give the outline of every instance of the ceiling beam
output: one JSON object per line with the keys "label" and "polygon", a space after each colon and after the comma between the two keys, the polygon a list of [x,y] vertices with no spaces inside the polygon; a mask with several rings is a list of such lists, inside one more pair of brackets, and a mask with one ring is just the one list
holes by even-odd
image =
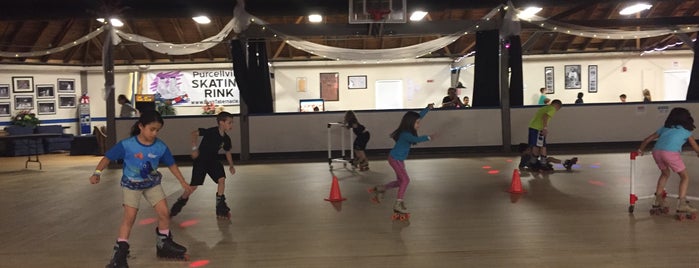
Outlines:
{"label": "ceiling beam", "polygon": [[[137,29],[136,27],[132,27],[130,26],[134,24],[132,20],[125,20],[124,23],[124,27],[130,31],[128,32],[134,33],[132,34],[142,35]],[[143,46],[143,45],[139,43],[137,44],[144,52],[144,53],[150,62],[154,62],[155,58],[152,51]]]}
{"label": "ceiling beam", "polygon": [[[170,23],[173,27],[178,38],[180,44],[184,44],[187,43],[184,36],[184,32],[180,23],[179,24],[179,19],[169,19]],[[186,57],[191,61],[193,61],[193,54],[187,54]]]}
{"label": "ceiling beam", "polygon": [[[54,37],[51,43],[50,44],[51,47],[56,47],[60,45],[67,34],[72,27],[75,21],[74,19],[68,19],[64,24],[61,28],[61,29]],[[51,56],[51,54],[49,54],[42,57],[41,56],[40,62],[48,62]]]}

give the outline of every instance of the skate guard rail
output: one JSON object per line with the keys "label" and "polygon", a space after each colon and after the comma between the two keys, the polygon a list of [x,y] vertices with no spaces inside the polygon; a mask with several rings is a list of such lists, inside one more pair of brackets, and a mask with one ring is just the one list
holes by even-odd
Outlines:
{"label": "skate guard rail", "polygon": [[[354,159],[354,155],[353,146],[351,145],[353,133],[351,128],[346,128],[346,124],[341,122],[331,122],[327,124],[328,160],[328,164],[331,171],[333,170],[333,163],[338,162],[343,163],[343,167],[347,167],[347,163],[349,163]],[[341,158],[332,158],[332,127],[340,127],[341,147]],[[346,135],[350,137],[347,139],[349,142],[349,150],[346,150],[345,145],[345,137]],[[349,151],[349,159],[346,159],[346,151]],[[353,165],[351,169],[354,169]]]}

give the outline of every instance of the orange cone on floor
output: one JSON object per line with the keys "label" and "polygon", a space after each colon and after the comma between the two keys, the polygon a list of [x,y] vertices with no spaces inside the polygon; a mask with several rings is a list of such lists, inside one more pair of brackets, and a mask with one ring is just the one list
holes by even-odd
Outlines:
{"label": "orange cone on floor", "polygon": [[331,186],[329,198],[324,199],[324,200],[332,202],[338,202],[346,200],[346,198],[342,198],[340,190],[338,180],[336,176],[333,176],[332,184]]}
{"label": "orange cone on floor", "polygon": [[523,189],[520,177],[520,174],[518,169],[514,169],[513,175],[512,178],[511,186],[508,192],[515,194],[526,193],[526,190]]}

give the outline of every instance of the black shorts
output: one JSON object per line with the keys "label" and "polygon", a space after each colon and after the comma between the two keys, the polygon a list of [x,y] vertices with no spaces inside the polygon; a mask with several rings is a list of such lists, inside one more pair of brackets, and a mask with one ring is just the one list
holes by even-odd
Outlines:
{"label": "black shorts", "polygon": [[353,149],[356,150],[365,150],[367,145],[370,138],[370,133],[368,132],[363,132],[363,133],[357,136],[353,144]]}
{"label": "black shorts", "polygon": [[216,184],[220,178],[225,178],[225,172],[223,166],[220,161],[213,159],[205,159],[199,158],[194,161],[192,171],[192,175],[190,185],[195,186],[202,185],[207,174]]}

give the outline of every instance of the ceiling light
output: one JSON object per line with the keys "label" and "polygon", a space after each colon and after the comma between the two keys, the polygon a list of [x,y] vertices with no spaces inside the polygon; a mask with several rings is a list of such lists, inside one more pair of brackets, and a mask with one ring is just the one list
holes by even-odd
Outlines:
{"label": "ceiling light", "polygon": [[125,24],[122,21],[116,18],[111,18],[110,20],[110,24],[115,27],[121,27]]}
{"label": "ceiling light", "polygon": [[412,21],[421,21],[427,14],[427,12],[423,11],[415,11],[411,14],[410,19]]}
{"label": "ceiling light", "polygon": [[[111,25],[115,27],[121,27],[125,24],[120,20],[115,18],[111,18],[110,21]],[[105,23],[105,19],[103,18],[97,18],[96,20],[101,23]]]}
{"label": "ceiling light", "polygon": [[542,10],[542,8],[540,7],[528,7],[521,11],[518,15],[520,19],[526,19],[524,20],[530,19],[536,14]]}
{"label": "ceiling light", "polygon": [[309,21],[313,23],[317,23],[322,22],[323,19],[321,15],[317,14],[312,14],[308,16]]}
{"label": "ceiling light", "polygon": [[648,10],[652,7],[652,5],[644,3],[639,3],[627,7],[623,9],[618,13],[621,15],[629,15],[641,12],[641,11]]}
{"label": "ceiling light", "polygon": [[193,17],[192,19],[199,24],[207,24],[211,22],[210,18],[206,16],[195,16],[197,17]]}

